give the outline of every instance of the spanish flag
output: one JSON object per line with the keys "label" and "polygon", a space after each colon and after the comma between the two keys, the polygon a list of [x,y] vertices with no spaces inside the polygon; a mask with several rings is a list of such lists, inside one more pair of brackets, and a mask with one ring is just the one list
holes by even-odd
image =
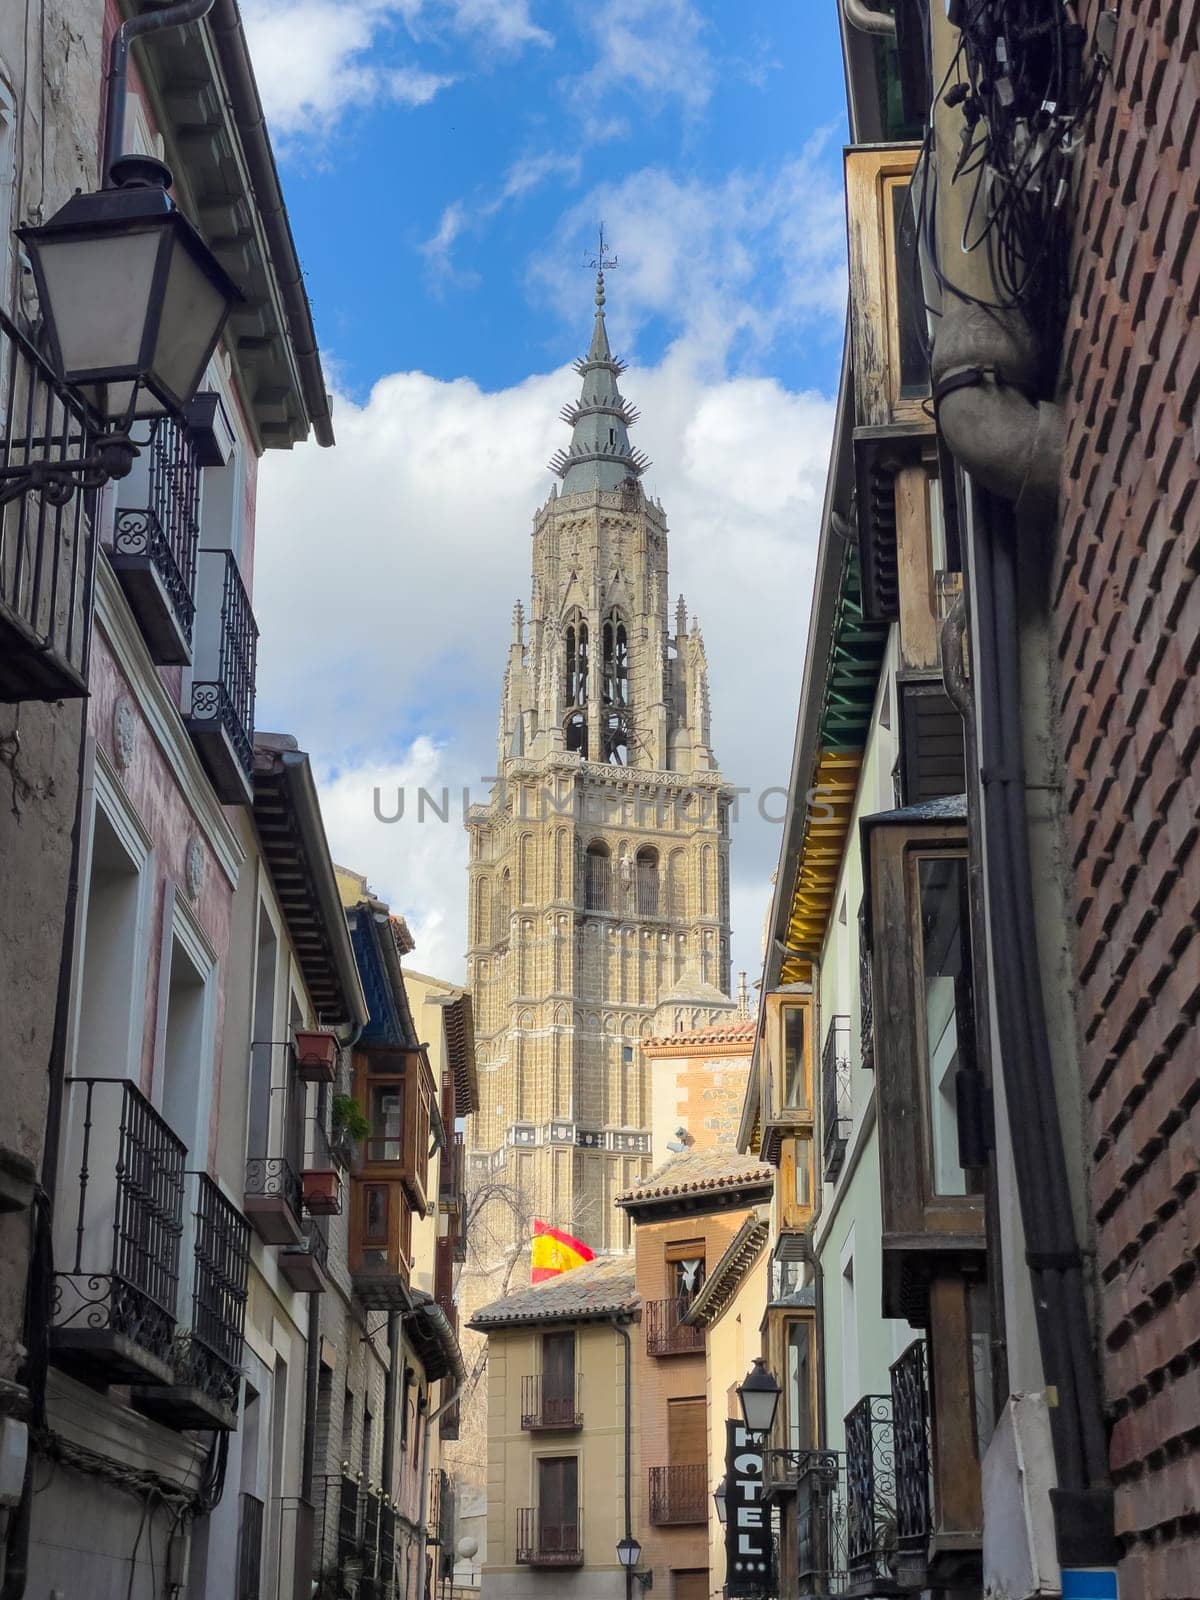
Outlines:
{"label": "spanish flag", "polygon": [[535,1219],[531,1251],[531,1283],[538,1283],[579,1266],[594,1259],[594,1252],[580,1241],[567,1233]]}

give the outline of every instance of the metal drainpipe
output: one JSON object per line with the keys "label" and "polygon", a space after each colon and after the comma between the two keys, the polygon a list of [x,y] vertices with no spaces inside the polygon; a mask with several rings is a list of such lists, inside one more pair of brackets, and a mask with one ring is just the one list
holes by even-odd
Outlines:
{"label": "metal drainpipe", "polygon": [[[614,1317],[611,1324],[624,1341],[624,1366],[625,1370],[624,1399],[624,1538],[629,1541],[632,1537],[631,1478],[632,1470],[631,1456],[632,1448],[632,1391],[631,1386],[632,1364],[632,1353],[631,1338],[626,1325],[620,1320]],[[633,1581],[632,1567],[625,1566],[625,1589],[627,1600],[631,1600]]]}
{"label": "metal drainpipe", "polygon": [[112,165],[122,153],[130,51],[133,39],[200,20],[211,10],[215,0],[177,0],[174,4],[127,19],[118,28],[112,39],[106,89],[106,104],[104,148],[100,176],[102,186],[109,186]]}
{"label": "metal drainpipe", "polygon": [[862,0],[841,0],[842,9],[847,22],[859,31],[891,38],[896,37],[896,23],[894,17],[884,12],[875,10]]}
{"label": "metal drainpipe", "polygon": [[395,1443],[395,1405],[397,1370],[399,1359],[400,1333],[400,1319],[394,1311],[389,1311],[387,1324],[389,1364],[385,1380],[384,1418],[383,1427],[383,1467],[381,1477],[381,1486],[385,1494],[391,1495],[394,1479],[393,1462]]}

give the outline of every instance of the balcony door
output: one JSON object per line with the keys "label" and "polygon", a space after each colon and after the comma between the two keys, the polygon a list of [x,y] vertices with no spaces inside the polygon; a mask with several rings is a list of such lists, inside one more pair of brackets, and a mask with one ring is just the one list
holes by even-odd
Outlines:
{"label": "balcony door", "polygon": [[573,1331],[547,1333],[543,1337],[542,1359],[543,1385],[543,1421],[569,1426],[574,1423],[575,1369],[575,1335]]}
{"label": "balcony door", "polygon": [[568,1552],[579,1548],[578,1505],[578,1459],[574,1456],[539,1458],[537,1463],[539,1520],[539,1550],[543,1553]]}

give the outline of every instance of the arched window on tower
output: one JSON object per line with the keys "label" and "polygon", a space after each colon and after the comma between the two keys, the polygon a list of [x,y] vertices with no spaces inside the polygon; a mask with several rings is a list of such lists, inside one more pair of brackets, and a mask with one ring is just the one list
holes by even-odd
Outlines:
{"label": "arched window on tower", "polygon": [[588,756],[588,732],[586,715],[581,711],[574,711],[568,716],[564,725],[564,736],[565,748],[568,753],[577,752],[586,760]]}
{"label": "arched window on tower", "polygon": [[623,766],[630,766],[630,733],[627,715],[616,711],[606,713],[603,725],[603,739],[604,743],[603,758],[607,763]]}
{"label": "arched window on tower", "polygon": [[596,840],[587,846],[585,862],[585,909],[595,911],[608,911],[611,907],[611,863],[609,847],[602,841]]}
{"label": "arched window on tower", "polygon": [[576,611],[569,616],[564,632],[564,697],[567,707],[583,707],[587,704],[588,692],[589,645],[587,621]]}
{"label": "arched window on tower", "polygon": [[499,878],[495,899],[493,903],[493,920],[492,943],[497,944],[507,942],[509,935],[509,926],[512,902],[511,895],[511,878],[509,870],[505,869]]}
{"label": "arched window on tower", "polygon": [[614,706],[623,707],[629,704],[629,656],[627,627],[620,613],[614,608],[605,620],[603,631],[603,666],[604,704]]}
{"label": "arched window on tower", "polygon": [[659,911],[659,856],[657,850],[648,845],[638,850],[636,857],[636,892],[638,913],[647,916],[657,916]]}

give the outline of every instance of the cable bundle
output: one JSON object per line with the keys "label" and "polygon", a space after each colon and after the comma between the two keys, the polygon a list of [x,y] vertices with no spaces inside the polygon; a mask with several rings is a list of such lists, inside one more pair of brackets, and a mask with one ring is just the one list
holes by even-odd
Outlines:
{"label": "cable bundle", "polygon": [[[1108,63],[1113,14],[1109,12],[1090,70],[1084,71],[1085,33],[1069,0],[959,0],[956,18],[960,28],[959,48],[937,92],[948,106],[962,106],[963,133],[952,179],[971,184],[962,243],[964,251],[985,250],[996,293],[992,309],[1021,311],[1049,360],[1056,349],[1066,307],[1067,207],[1073,157]],[[919,168],[925,175],[917,208],[917,230],[942,292],[982,304],[943,276],[937,257],[933,163],[923,160]],[[933,141],[932,113],[922,155],[929,156]]]}

